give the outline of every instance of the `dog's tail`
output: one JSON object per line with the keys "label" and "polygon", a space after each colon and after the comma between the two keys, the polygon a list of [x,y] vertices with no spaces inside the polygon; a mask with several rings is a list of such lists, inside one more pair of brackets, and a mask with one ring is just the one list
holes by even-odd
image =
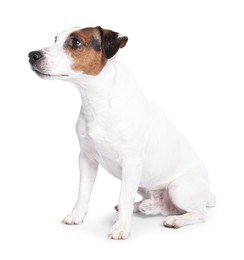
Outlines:
{"label": "dog's tail", "polygon": [[213,195],[210,191],[209,193],[209,197],[208,198],[207,205],[205,206],[210,207],[215,207],[216,205],[216,199],[215,195]]}

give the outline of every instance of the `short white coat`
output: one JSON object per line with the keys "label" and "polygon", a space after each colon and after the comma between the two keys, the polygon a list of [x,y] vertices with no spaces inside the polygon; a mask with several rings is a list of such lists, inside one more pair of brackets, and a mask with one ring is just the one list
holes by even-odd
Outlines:
{"label": "short white coat", "polygon": [[[88,202],[97,174],[98,164],[102,165],[110,174],[121,180],[121,188],[118,206],[118,218],[109,233],[109,238],[116,239],[127,239],[130,233],[131,219],[131,213],[140,211],[146,214],[161,214],[167,217],[163,221],[163,226],[176,228],[186,225],[204,221],[206,216],[205,212],[206,206],[215,206],[215,198],[209,190],[208,175],[203,163],[185,137],[177,130],[159,107],[145,97],[138,86],[131,72],[121,59],[118,54],[108,58],[105,65],[97,75],[88,75],[81,71],[74,71],[74,63],[82,59],[82,55],[87,59],[91,57],[101,57],[98,42],[103,46],[106,33],[112,35],[116,44],[124,37],[111,31],[98,27],[82,30],[77,28],[66,31],[58,36],[56,44],[30,55],[30,62],[34,71],[43,78],[58,79],[69,81],[78,87],[82,100],[82,106],[76,127],[80,145],[79,165],[80,169],[80,185],[78,199],[71,213],[62,220],[64,224],[78,224],[82,223],[88,210]],[[73,41],[74,34],[91,40],[94,46],[84,48],[86,54],[76,46],[66,46],[72,44],[79,44],[80,39]],[[137,192],[142,196],[142,200],[134,204],[135,196]],[[128,39],[122,44],[118,48],[124,47]],[[76,58],[76,49],[80,51]],[[97,39],[99,31],[102,35]],[[70,47],[72,55],[69,54]]]}

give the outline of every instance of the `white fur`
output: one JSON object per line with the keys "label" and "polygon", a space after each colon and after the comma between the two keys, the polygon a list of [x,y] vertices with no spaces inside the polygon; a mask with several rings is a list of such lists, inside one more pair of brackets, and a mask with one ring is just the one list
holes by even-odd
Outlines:
{"label": "white fur", "polygon": [[[71,213],[64,218],[63,223],[70,224],[80,224],[84,219],[88,209],[88,203],[98,169],[100,163],[110,174],[121,180],[121,188],[118,206],[118,217],[109,234],[109,238],[116,239],[127,239],[130,233],[132,211],[140,211],[146,214],[154,214],[175,215],[166,217],[163,224],[168,227],[178,227],[202,221],[205,219],[205,208],[215,204],[213,197],[209,190],[207,173],[203,164],[189,143],[176,129],[165,115],[161,109],[144,97],[131,73],[118,55],[108,60],[106,65],[98,76],[90,76],[75,72],[71,68],[72,61],[61,47],[69,32],[58,37],[57,43],[50,48],[44,49],[47,54],[45,73],[57,75],[66,74],[61,79],[68,80],[75,84],[81,94],[82,105],[76,128],[81,150],[79,159],[80,173],[80,184],[78,200]],[[137,192],[142,195],[143,201],[133,206],[135,196]]]}

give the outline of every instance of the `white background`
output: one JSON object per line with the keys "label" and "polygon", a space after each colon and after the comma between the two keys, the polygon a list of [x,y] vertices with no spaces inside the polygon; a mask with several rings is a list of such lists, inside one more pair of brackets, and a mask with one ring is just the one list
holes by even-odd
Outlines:
{"label": "white background", "polygon": [[[0,8],[1,47],[0,62],[1,69],[0,104],[0,259],[130,259],[137,257],[164,259],[220,259],[224,257],[231,259],[243,259],[243,222],[244,129],[244,79],[243,75],[244,63],[244,10],[243,1],[208,0],[162,1],[116,1],[98,0],[35,1],[2,1]],[[79,175],[77,161],[79,149],[74,127],[77,119],[81,102],[78,92],[73,85],[62,82],[41,80],[30,69],[27,56],[29,52],[52,44],[57,33],[74,26],[97,26],[97,25],[117,31],[129,37],[129,41],[126,47],[119,52],[133,71],[144,93],[159,104],[173,122],[191,142],[204,161],[209,171],[212,189],[217,197],[217,207],[208,211],[208,223],[190,226],[177,230],[167,229],[160,226],[163,217],[146,217],[139,215],[133,217],[132,235],[125,241],[110,241],[105,237],[116,216],[113,207],[117,202],[119,191],[119,182],[101,169],[92,195],[89,214],[82,226],[67,226],[60,224],[61,220],[71,209],[76,199]]]}

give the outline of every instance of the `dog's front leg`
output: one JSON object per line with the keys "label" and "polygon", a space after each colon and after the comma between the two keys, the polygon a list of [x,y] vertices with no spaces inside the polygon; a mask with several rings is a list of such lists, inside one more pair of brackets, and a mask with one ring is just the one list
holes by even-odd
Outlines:
{"label": "dog's front leg", "polygon": [[79,158],[80,178],[79,191],[78,198],[77,202],[73,208],[73,210],[63,219],[62,223],[72,225],[76,225],[81,224],[84,220],[85,217],[88,210],[88,204],[90,197],[91,192],[96,178],[98,167],[98,163],[94,160],[91,159],[86,156],[81,152]]}
{"label": "dog's front leg", "polygon": [[138,188],[140,180],[141,174],[141,167],[137,164],[129,164],[124,166],[122,170],[122,180],[119,200],[118,207],[118,218],[116,222],[113,226],[107,238],[118,240],[123,239],[127,239],[130,234],[131,220],[133,212],[134,206],[134,202],[135,198]]}

